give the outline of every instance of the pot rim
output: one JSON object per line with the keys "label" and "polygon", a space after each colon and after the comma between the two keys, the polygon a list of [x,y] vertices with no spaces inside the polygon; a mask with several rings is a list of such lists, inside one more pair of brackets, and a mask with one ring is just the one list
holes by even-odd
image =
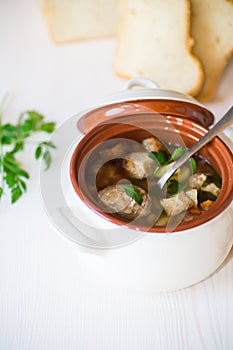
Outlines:
{"label": "pot rim", "polygon": [[[162,114],[179,116],[182,118],[194,120],[201,125],[208,127],[212,125],[214,121],[214,115],[206,108],[193,102],[183,100],[173,99],[164,96],[156,98],[148,96],[144,98],[134,98],[126,100],[124,99],[118,101],[101,104],[86,111],[81,115],[77,122],[77,129],[85,135],[98,125],[109,120],[114,119],[118,117],[122,117],[122,112],[124,115],[149,113],[149,112]],[[168,111],[166,107],[171,107],[172,104],[176,111]],[[165,107],[163,109],[157,107],[159,103]],[[136,114],[134,110],[139,110]]]}
{"label": "pot rim", "polygon": [[[190,119],[196,120],[201,124],[207,127],[211,126],[215,119],[213,113],[207,109],[204,105],[191,96],[175,91],[166,89],[162,89],[153,81],[147,78],[141,77],[137,77],[128,81],[122,91],[116,92],[106,97],[99,100],[98,104],[86,111],[81,115],[77,124],[78,129],[85,134],[91,129],[85,127],[86,118],[92,119],[92,115],[98,111],[111,106],[117,108],[121,104],[133,103],[134,102],[140,103],[145,100],[157,102],[160,100],[164,101],[175,102],[185,103],[189,105],[190,109],[192,109],[193,116],[194,117]],[[95,119],[92,126],[91,124],[91,128],[95,127],[97,124]],[[200,117],[200,112],[202,110],[203,118]],[[186,114],[186,118],[189,118],[187,112]],[[141,88],[133,89],[135,87],[139,87]],[[181,115],[183,117],[185,116]]]}

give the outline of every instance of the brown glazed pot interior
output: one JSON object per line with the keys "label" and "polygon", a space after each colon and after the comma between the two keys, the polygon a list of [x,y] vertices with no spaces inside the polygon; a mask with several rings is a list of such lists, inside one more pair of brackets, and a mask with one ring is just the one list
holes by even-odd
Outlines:
{"label": "brown glazed pot interior", "polygon": [[186,118],[193,120],[206,127],[208,127],[213,124],[214,118],[213,114],[210,111],[199,105],[194,103],[176,100],[162,99],[150,100],[152,99],[144,99],[140,100],[120,102],[102,106],[90,111],[80,118],[77,124],[79,130],[84,134],[88,132],[99,124],[107,121],[112,119],[113,117],[111,112],[114,112],[114,117],[124,116],[128,116],[130,114],[141,114],[144,112],[153,112],[158,113],[164,115],[173,115],[177,117]]}
{"label": "brown glazed pot interior", "polygon": [[[106,213],[101,210],[97,200],[92,195],[85,181],[85,173],[88,171],[87,166],[88,160],[91,155],[93,150],[104,141],[116,138],[127,138],[140,142],[152,133],[161,140],[174,145],[178,144],[181,137],[188,149],[207,132],[206,128],[188,119],[172,116],[162,117],[152,113],[140,115],[132,115],[125,117],[113,119],[107,123],[99,125],[86,134],[74,150],[71,160],[70,167],[70,175],[72,184],[77,194],[89,208],[93,209],[93,215],[97,214],[118,225],[126,225],[124,220]],[[229,204],[232,200],[233,196],[233,157],[231,152],[225,144],[217,137],[216,137],[198,153],[202,155],[206,158],[214,169],[218,172],[222,179],[222,187],[219,195],[213,206],[207,211],[190,221],[179,224],[173,231],[182,231],[204,223],[212,219],[221,213]],[[166,232],[166,227],[159,227],[146,228],[145,231],[154,232]]]}

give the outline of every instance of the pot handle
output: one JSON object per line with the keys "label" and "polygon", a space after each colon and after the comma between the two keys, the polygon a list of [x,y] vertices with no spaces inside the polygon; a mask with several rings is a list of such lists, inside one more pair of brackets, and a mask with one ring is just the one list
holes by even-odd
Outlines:
{"label": "pot handle", "polygon": [[149,79],[142,77],[138,77],[130,80],[125,84],[124,88],[125,90],[134,88],[135,87],[141,87],[151,89],[158,89],[159,87],[159,85],[153,81]]}

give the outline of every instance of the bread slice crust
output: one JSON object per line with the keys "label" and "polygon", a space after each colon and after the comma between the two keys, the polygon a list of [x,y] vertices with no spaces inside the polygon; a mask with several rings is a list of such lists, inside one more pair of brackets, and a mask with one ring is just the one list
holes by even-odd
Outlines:
{"label": "bread slice crust", "polygon": [[[166,0],[162,2],[158,0],[137,0],[133,1],[127,0],[118,0],[120,17],[118,32],[117,43],[114,62],[114,69],[116,74],[121,77],[130,78],[137,76],[143,76],[152,79],[162,87],[183,92],[187,94],[194,95],[199,92],[203,84],[204,76],[202,66],[200,61],[192,52],[193,40],[190,36],[190,4],[189,0],[183,0],[179,2],[180,10],[183,16],[179,18],[178,24],[176,24],[176,19],[173,12],[177,3],[172,0]],[[178,48],[172,46],[173,38],[178,44]],[[179,39],[175,37],[179,35]],[[158,62],[154,62],[158,59]]]}
{"label": "bread slice crust", "polygon": [[195,43],[193,51],[202,62],[205,75],[205,78],[203,86],[197,97],[200,101],[208,101],[214,94],[216,90],[217,84],[223,72],[226,65],[233,53],[233,0],[191,0],[192,15],[191,26],[191,31],[192,35],[195,39]]}
{"label": "bread slice crust", "polygon": [[85,40],[94,39],[106,38],[115,36],[117,31],[118,13],[116,0],[40,0],[42,10],[45,16],[52,39],[56,44],[60,44]]}

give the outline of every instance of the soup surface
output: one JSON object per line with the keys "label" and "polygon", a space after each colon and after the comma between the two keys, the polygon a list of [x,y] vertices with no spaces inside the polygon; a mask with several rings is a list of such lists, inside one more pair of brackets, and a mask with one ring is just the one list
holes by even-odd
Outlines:
{"label": "soup surface", "polygon": [[213,169],[206,159],[197,154],[188,160],[188,162],[175,172],[166,184],[164,192],[160,195],[156,190],[156,183],[161,176],[186,149],[178,145],[174,146],[163,144],[155,137],[144,138],[140,143],[129,140],[125,140],[121,142],[113,139],[103,145],[99,145],[89,159],[86,174],[86,182],[90,192],[99,204],[100,208],[104,211],[127,222],[135,221],[140,225],[150,227],[157,226],[176,225],[182,222],[187,222],[200,215],[201,215],[213,205],[219,194],[221,187],[221,179],[217,172]]}

